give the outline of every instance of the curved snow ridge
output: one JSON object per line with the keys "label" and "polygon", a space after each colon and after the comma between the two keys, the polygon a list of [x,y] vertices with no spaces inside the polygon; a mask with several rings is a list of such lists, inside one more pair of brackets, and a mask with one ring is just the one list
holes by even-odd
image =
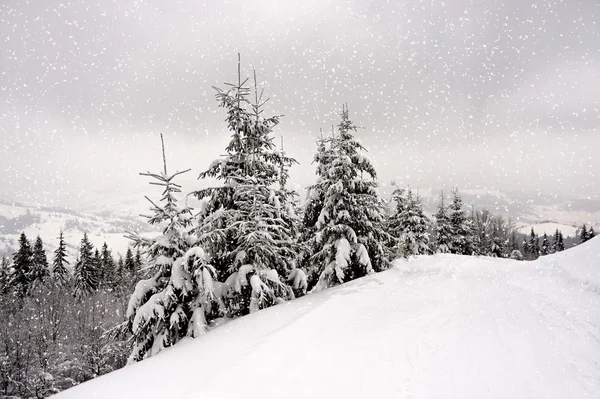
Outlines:
{"label": "curved snow ridge", "polygon": [[395,262],[392,269],[252,314],[216,328],[199,339],[185,341],[147,360],[91,381],[59,394],[58,398],[312,398],[525,398],[600,398],[600,296],[570,282],[552,266],[553,261],[578,276],[587,276],[587,267],[577,263],[592,259],[599,241],[592,240],[588,246],[566,251],[556,259],[545,257],[536,262],[523,262],[501,259],[447,255],[424,256]]}
{"label": "curved snow ridge", "polygon": [[600,295],[600,237],[595,237],[587,242],[565,251],[539,258],[536,262],[543,267],[549,264],[553,268],[561,272],[568,280],[594,292]]}

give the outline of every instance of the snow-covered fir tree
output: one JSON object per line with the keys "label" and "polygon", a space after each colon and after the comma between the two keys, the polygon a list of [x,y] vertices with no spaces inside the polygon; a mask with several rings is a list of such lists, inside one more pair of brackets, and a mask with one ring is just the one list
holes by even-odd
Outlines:
{"label": "snow-covered fir tree", "polygon": [[434,236],[434,240],[436,251],[439,253],[447,253],[451,252],[453,235],[452,227],[448,213],[448,210],[444,203],[444,194],[442,190],[440,197],[440,202],[438,206],[438,210],[435,215]]}
{"label": "snow-covered fir tree", "polygon": [[[199,217],[198,236],[218,274],[219,280],[225,283],[223,294],[229,316],[237,316],[266,307],[293,297],[293,289],[306,284],[303,272],[295,269],[295,260],[298,251],[296,240],[298,219],[293,210],[292,201],[293,192],[284,188],[288,170],[296,161],[277,149],[274,143],[273,129],[279,122],[279,116],[263,117],[264,100],[258,91],[255,75],[254,84],[254,100],[250,100],[251,90],[246,86],[248,79],[242,81],[238,62],[238,81],[226,91],[217,89],[217,99],[221,107],[226,110],[228,127],[231,132],[231,140],[226,149],[226,155],[212,162],[208,169],[199,175],[201,179],[210,178],[220,181],[220,185],[200,190],[194,194],[205,202]],[[288,281],[296,287],[288,285]]]}
{"label": "snow-covered fir tree", "polygon": [[[383,230],[384,218],[383,203],[377,191],[376,173],[371,161],[360,152],[367,151],[352,134],[358,129],[349,118],[348,110],[346,106],[342,112],[342,119],[337,128],[337,135],[330,139],[331,156],[320,149],[319,153],[325,154],[326,159],[318,164],[321,170],[316,184],[310,189],[323,194],[323,206],[314,225],[304,225],[316,233],[308,243],[315,253],[309,260],[310,265],[309,272],[312,276],[311,281],[316,281],[313,291],[318,291],[389,267],[383,247],[390,238]],[[331,157],[331,162],[326,160]]]}
{"label": "snow-covered fir tree", "polygon": [[432,252],[430,245],[428,232],[429,220],[425,215],[423,211],[421,198],[417,195],[413,195],[410,189],[406,190],[398,188],[392,193],[392,199],[396,204],[396,212],[389,218],[388,225],[389,233],[396,240],[393,249],[395,256],[402,257],[407,257],[415,255],[431,254]]}
{"label": "snow-covered fir tree", "polygon": [[64,240],[62,229],[59,235],[59,239],[58,246],[54,253],[53,261],[51,271],[51,275],[54,280],[64,284],[69,279],[70,275],[68,270],[65,266],[69,264],[69,262],[66,258],[67,254],[66,249],[66,244]]}
{"label": "snow-covered fir tree", "polygon": [[77,261],[74,268],[75,295],[79,297],[83,297],[98,289],[99,284],[99,276],[98,265],[94,257],[94,248],[86,233],[85,232],[81,242]]}
{"label": "snow-covered fir tree", "polygon": [[19,250],[13,255],[12,270],[10,281],[10,285],[16,295],[21,298],[26,296],[30,287],[30,274],[33,252],[29,241],[24,233],[21,233],[19,240]]}
{"label": "snow-covered fir tree", "polygon": [[49,276],[49,267],[46,254],[41,237],[38,235],[34,243],[31,266],[29,279],[32,286],[43,283],[45,279]]}
{"label": "snow-covered fir tree", "polygon": [[[315,184],[309,186],[307,190],[306,200],[302,207],[302,231],[300,237],[300,241],[302,245],[300,259],[302,266],[308,270],[311,269],[311,264],[310,259],[314,253],[318,251],[314,238],[317,232],[317,223],[324,206],[326,186],[322,183],[327,177],[333,161],[335,157],[332,144],[332,138],[323,138],[322,133],[320,138],[317,142],[317,151],[312,162],[316,165],[316,170],[317,180]],[[318,273],[310,273],[308,285],[312,287],[315,285],[319,277]]]}
{"label": "snow-covered fir tree", "polygon": [[470,255],[474,253],[472,221],[466,216],[463,210],[463,202],[457,188],[456,188],[452,190],[452,202],[449,206],[449,215],[453,233],[451,252],[457,254]]}
{"label": "snow-covered fir tree", "polygon": [[[130,235],[135,247],[144,251],[147,259],[147,272],[149,277],[138,282],[128,304],[126,325],[133,336],[133,348],[128,362],[136,362],[153,355],[165,348],[173,345],[186,336],[197,337],[205,332],[208,324],[207,316],[215,317],[220,311],[215,281],[216,275],[215,269],[208,263],[203,249],[197,245],[197,238],[192,232],[192,216],[190,208],[178,204],[176,194],[181,192],[181,187],[173,181],[179,175],[190,170],[168,174],[163,142],[163,157],[164,169],[162,173],[142,173],[156,180],[151,183],[165,188],[158,204],[146,197],[152,205],[153,215],[147,216],[149,224],[162,227],[162,234],[156,238],[148,239],[135,234]],[[131,261],[134,264],[133,253],[129,250]]]}

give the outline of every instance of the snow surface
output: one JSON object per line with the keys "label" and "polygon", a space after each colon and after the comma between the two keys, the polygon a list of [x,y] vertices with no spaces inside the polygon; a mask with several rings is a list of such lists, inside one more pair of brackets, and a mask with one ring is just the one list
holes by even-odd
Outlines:
{"label": "snow surface", "polygon": [[600,398],[600,241],[598,237],[578,247],[531,262],[443,254],[396,261],[393,269],[234,320],[195,340],[186,340],[154,357],[91,381],[59,394],[58,399],[80,398],[374,398]]}

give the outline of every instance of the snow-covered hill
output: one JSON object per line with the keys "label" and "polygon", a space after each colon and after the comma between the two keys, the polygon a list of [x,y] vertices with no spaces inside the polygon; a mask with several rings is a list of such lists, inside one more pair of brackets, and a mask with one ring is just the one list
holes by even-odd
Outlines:
{"label": "snow-covered hill", "polygon": [[116,216],[107,213],[99,214],[76,212],[72,210],[31,206],[13,203],[0,202],[0,256],[8,256],[18,248],[18,239],[21,232],[25,233],[32,242],[38,234],[40,235],[50,256],[50,252],[56,248],[60,231],[62,228],[70,255],[74,257],[84,233],[88,233],[90,240],[98,248],[105,242],[114,253],[124,254],[131,241],[125,237],[126,232],[133,230],[146,232],[148,228],[140,217],[128,217]]}
{"label": "snow-covered hill", "polygon": [[558,229],[562,233],[564,237],[576,237],[578,228],[575,226],[558,223],[550,222],[546,222],[544,223],[530,224],[524,225],[518,228],[518,230],[520,233],[528,235],[533,227],[535,233],[541,236],[545,233],[549,236],[553,236]]}
{"label": "snow-covered hill", "polygon": [[583,245],[530,263],[499,259],[441,255],[396,261],[393,269],[253,314],[216,328],[201,338],[185,341],[155,357],[58,394],[57,399],[80,398],[326,398],[596,398],[600,397],[600,237]]}

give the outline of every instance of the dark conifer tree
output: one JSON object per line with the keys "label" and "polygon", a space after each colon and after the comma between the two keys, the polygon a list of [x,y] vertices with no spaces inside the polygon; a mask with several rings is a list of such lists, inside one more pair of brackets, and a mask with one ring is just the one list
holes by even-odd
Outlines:
{"label": "dark conifer tree", "polygon": [[59,236],[59,241],[57,249],[54,252],[53,265],[52,263],[51,275],[53,279],[61,283],[65,283],[70,277],[69,273],[66,267],[70,262],[66,259],[66,244],[64,239],[63,233],[61,229]]}
{"label": "dark conifer tree", "polygon": [[21,233],[19,240],[19,248],[13,257],[13,270],[10,281],[10,285],[18,297],[22,298],[26,296],[30,287],[30,274],[32,263],[33,252],[29,241],[24,233]]}
{"label": "dark conifer tree", "polygon": [[102,285],[108,287],[114,287],[118,282],[116,274],[116,266],[111,252],[108,248],[106,241],[102,247],[100,254],[100,266],[99,268],[101,277],[100,280]]}
{"label": "dark conifer tree", "polygon": [[538,258],[540,254],[539,239],[539,238],[535,233],[533,228],[532,226],[531,231],[529,236],[528,249],[528,257],[530,260],[534,260]]}
{"label": "dark conifer tree", "polygon": [[2,257],[0,260],[0,296],[5,295],[9,292],[10,274],[10,264],[8,258]]}
{"label": "dark conifer tree", "polygon": [[562,231],[559,231],[558,234],[557,250],[558,252],[566,250],[565,249]]}
{"label": "dark conifer tree", "polygon": [[584,243],[589,239],[588,234],[587,228],[585,224],[584,223],[580,231],[580,239],[581,243]]}
{"label": "dark conifer tree", "polygon": [[541,246],[541,250],[540,252],[541,256],[547,255],[550,253],[551,249],[550,243],[549,242],[548,237],[546,233],[544,233]]}
{"label": "dark conifer tree", "polygon": [[75,293],[77,297],[83,297],[98,289],[99,284],[99,277],[98,264],[95,259],[93,245],[88,238],[87,233],[84,233],[84,236],[81,242],[78,259],[74,269],[75,289]]}
{"label": "dark conifer tree", "polygon": [[43,242],[40,236],[38,235],[34,244],[33,250],[32,261],[30,272],[30,285],[35,286],[38,284],[43,283],[45,279],[49,276],[49,268],[46,254],[43,246]]}
{"label": "dark conifer tree", "polygon": [[131,247],[128,247],[127,251],[126,252],[124,263],[124,267],[128,274],[132,276],[135,275],[136,271],[136,264],[134,256]]}

